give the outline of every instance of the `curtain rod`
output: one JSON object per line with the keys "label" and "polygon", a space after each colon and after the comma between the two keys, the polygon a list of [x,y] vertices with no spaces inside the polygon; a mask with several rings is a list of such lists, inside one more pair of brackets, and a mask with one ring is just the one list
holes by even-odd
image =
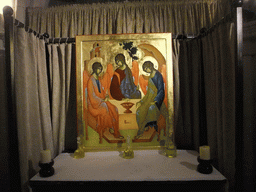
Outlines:
{"label": "curtain rod", "polygon": [[[75,43],[75,38],[64,37],[56,38],[49,38],[49,37],[48,33],[40,34],[37,32],[26,26],[25,25],[25,24],[16,19],[13,20],[15,21],[14,24],[18,27],[25,28],[25,32],[26,30],[28,33],[32,33],[40,39],[45,39],[48,41],[45,43],[49,44],[64,43]],[[177,34],[179,35],[174,35],[173,34],[172,39],[192,39],[196,38],[196,35],[188,35],[190,34],[185,35]]]}
{"label": "curtain rod", "polygon": [[[179,40],[190,39],[190,40],[197,39],[203,37],[207,35],[211,32],[217,27],[221,24],[231,21],[234,19],[234,15],[232,11],[231,13],[230,13],[224,17],[210,28],[209,29],[203,28],[200,30],[200,34],[198,35],[182,35],[184,34],[173,35],[172,39],[181,39]],[[47,39],[47,44],[64,43],[75,43],[75,38],[64,37],[56,38],[49,38],[49,36],[47,33],[41,34],[29,28],[23,23],[16,19],[14,24],[18,27],[26,28],[25,29],[26,31],[30,33],[32,33],[40,39]]]}
{"label": "curtain rod", "polygon": [[213,32],[216,28],[222,24],[229,22],[234,20],[235,16],[233,12],[232,12],[228,14],[224,17],[211,27],[208,30],[207,28],[203,28],[200,30],[200,34],[192,39],[193,41],[193,39],[197,39],[208,35],[209,33]]}
{"label": "curtain rod", "polygon": [[196,37],[191,40],[196,39],[197,39],[205,36],[214,31],[216,27],[217,28],[220,25],[225,23],[237,20],[236,16],[237,18],[236,10],[238,7],[242,7],[243,1],[244,0],[236,0],[238,1],[234,1],[231,7],[231,12],[225,16],[215,24],[211,27],[209,29],[205,28],[203,28],[200,30],[200,34]]}
{"label": "curtain rod", "polygon": [[[61,38],[48,38],[47,41],[49,42],[47,42],[48,44],[63,43],[75,43],[75,38],[63,37],[59,37]],[[192,39],[196,37],[195,35],[186,35],[188,36],[182,35],[173,35],[172,38],[175,39]],[[45,35],[44,37],[48,35],[49,34],[43,34]]]}
{"label": "curtain rod", "polygon": [[[30,33],[34,33],[33,34],[40,39],[46,39],[47,43],[46,41],[47,44],[64,43],[75,43],[75,38],[64,37],[54,38],[49,38],[49,34],[47,33],[41,34],[35,31],[27,26],[23,23],[16,19],[13,20],[15,21],[14,24],[18,27],[25,28],[25,32],[26,31]],[[193,39],[197,37],[196,35],[192,34],[182,35],[184,34],[177,34],[179,35],[174,35],[173,34],[172,39]]]}
{"label": "curtain rod", "polygon": [[25,28],[25,31],[29,32],[27,33],[32,33],[37,37],[40,39],[42,39],[47,38],[47,34],[45,33],[46,34],[41,34],[37,32],[26,26],[25,25],[25,24],[16,19],[14,19],[14,25],[18,27]]}

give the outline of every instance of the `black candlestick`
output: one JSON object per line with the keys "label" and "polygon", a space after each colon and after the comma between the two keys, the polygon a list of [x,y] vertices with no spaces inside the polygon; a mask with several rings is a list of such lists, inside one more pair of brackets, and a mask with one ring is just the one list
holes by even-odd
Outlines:
{"label": "black candlestick", "polygon": [[197,171],[204,174],[208,174],[212,173],[213,169],[211,164],[212,162],[212,160],[206,160],[200,159],[200,157],[199,155],[197,159],[199,163],[197,167]]}
{"label": "black candlestick", "polygon": [[48,177],[53,175],[54,173],[55,172],[53,167],[52,167],[54,163],[53,159],[51,162],[47,163],[43,163],[39,162],[39,166],[41,169],[39,172],[40,176],[43,177]]}

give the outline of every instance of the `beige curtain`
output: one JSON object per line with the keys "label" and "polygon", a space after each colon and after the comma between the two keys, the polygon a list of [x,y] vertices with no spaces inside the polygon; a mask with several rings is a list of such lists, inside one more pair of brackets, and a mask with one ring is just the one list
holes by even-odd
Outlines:
{"label": "beige curtain", "polygon": [[235,116],[235,57],[235,31],[233,23],[228,23],[226,24],[222,24],[215,28],[215,30],[202,39],[203,61],[204,65],[205,93],[206,104],[207,134],[208,143],[211,148],[211,155],[214,159],[214,165],[218,167],[219,171],[228,178],[231,187],[234,187],[235,163],[236,156],[235,155],[235,125],[236,121]]}
{"label": "beige curtain", "polygon": [[198,34],[200,29],[204,27],[208,28],[218,21],[229,12],[228,1],[214,0],[202,0],[198,1],[190,0],[174,0],[170,1],[164,0],[158,1],[138,1],[134,2],[110,3],[85,4],[61,6],[43,9],[37,8],[32,8],[28,10],[29,27],[38,32],[43,33],[47,32],[52,37],[74,37],[77,35],[100,34],[140,33],[161,32],[171,32],[174,34]]}
{"label": "beige curtain", "polygon": [[54,156],[55,156],[64,151],[65,141],[65,135],[66,117],[68,110],[69,97],[70,87],[71,65],[72,48],[72,44],[61,44],[48,44],[49,62],[50,81],[51,99],[51,110],[52,124],[53,136]]}

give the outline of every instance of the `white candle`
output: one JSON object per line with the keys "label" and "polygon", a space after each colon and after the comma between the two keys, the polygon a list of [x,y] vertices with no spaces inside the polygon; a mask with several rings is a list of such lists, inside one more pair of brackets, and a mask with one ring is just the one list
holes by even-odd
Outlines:
{"label": "white candle", "polygon": [[51,151],[48,149],[44,150],[43,149],[40,153],[41,157],[41,161],[39,162],[44,163],[50,163],[51,161]]}
{"label": "white candle", "polygon": [[200,159],[205,160],[210,160],[210,146],[201,146],[199,147],[200,155]]}

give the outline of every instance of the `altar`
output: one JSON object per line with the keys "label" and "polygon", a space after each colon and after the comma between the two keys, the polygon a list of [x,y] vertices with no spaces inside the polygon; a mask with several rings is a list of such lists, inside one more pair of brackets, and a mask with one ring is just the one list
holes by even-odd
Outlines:
{"label": "altar", "polygon": [[54,159],[54,165],[55,173],[53,176],[44,178],[36,174],[29,182],[33,192],[52,191],[91,191],[98,190],[102,191],[115,190],[121,191],[123,190],[134,191],[138,190],[157,191],[216,191],[220,192],[228,191],[228,181],[221,173],[214,168],[212,174],[202,174],[196,171],[198,163],[197,160],[198,154],[196,151],[188,150],[178,150],[176,158],[169,158],[163,155],[161,150],[134,150],[135,155],[133,159],[125,159],[121,157],[121,152],[116,151],[108,152],[89,152],[85,153],[85,157],[81,159],[73,159],[73,154],[63,153],[58,156]]}

